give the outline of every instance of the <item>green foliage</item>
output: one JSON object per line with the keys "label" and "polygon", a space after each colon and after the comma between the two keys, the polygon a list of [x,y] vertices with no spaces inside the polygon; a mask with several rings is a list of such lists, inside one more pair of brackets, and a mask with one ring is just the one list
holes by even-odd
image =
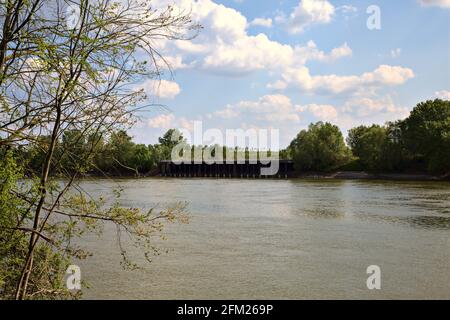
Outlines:
{"label": "green foliage", "polygon": [[387,136],[387,129],[378,125],[373,125],[369,127],[361,126],[351,129],[348,134],[347,143],[353,151],[354,156],[358,157],[363,167],[370,171],[376,171],[380,169],[382,155]]}
{"label": "green foliage", "polygon": [[327,171],[335,169],[346,163],[350,158],[350,154],[348,149],[344,142],[343,135],[338,127],[329,123],[318,122],[309,126],[308,130],[302,130],[291,143],[289,147],[289,152],[294,161],[296,170],[308,170]]}
{"label": "green foliage", "polygon": [[350,130],[347,141],[352,150],[354,156],[358,157],[364,169],[370,171],[427,171],[431,173],[444,174],[450,172],[450,102],[437,99],[420,103],[413,109],[409,117],[404,120],[387,124],[383,127],[376,125],[370,127],[362,126]]}
{"label": "green foliage", "polygon": [[181,142],[185,141],[185,140],[180,131],[176,129],[169,129],[163,136],[158,139],[159,143],[164,147],[171,149]]}
{"label": "green foliage", "polygon": [[430,172],[445,173],[450,171],[450,101],[445,101],[438,99],[432,101],[430,100],[419,104],[415,107],[408,118],[402,122],[401,126],[404,142],[409,151],[417,158],[423,158],[426,164],[427,168]]}
{"label": "green foliage", "polygon": [[23,255],[16,255],[11,253],[17,250],[22,253],[27,243],[20,232],[16,232],[12,229],[17,226],[17,221],[23,216],[27,215],[26,208],[26,204],[13,194],[17,187],[16,184],[21,175],[20,171],[12,157],[12,152],[3,150],[1,153],[0,168],[0,292],[4,295],[8,296],[14,289],[12,285],[21,273],[16,272],[23,264]]}
{"label": "green foliage", "polygon": [[155,163],[151,153],[150,148],[143,144],[139,144],[134,146],[133,155],[130,162],[131,167],[135,168],[139,172],[144,172],[146,173],[156,167],[157,163]]}
{"label": "green foliage", "polygon": [[[72,259],[84,259],[90,256],[90,253],[78,247],[72,239],[80,237],[89,232],[101,235],[104,224],[109,223],[115,225],[117,233],[122,266],[130,270],[140,267],[128,256],[127,246],[131,245],[140,248],[145,259],[151,261],[153,255],[160,255],[160,249],[153,244],[153,237],[160,236],[166,222],[172,223],[176,222],[185,223],[189,220],[186,211],[186,203],[177,203],[161,211],[153,209],[145,211],[132,207],[123,207],[120,202],[121,190],[115,190],[113,199],[106,200],[102,197],[94,198],[78,192],[69,192],[59,198],[57,210],[53,212],[40,231],[41,241],[36,244],[34,251],[32,269],[27,291],[29,299],[55,299],[80,298],[81,292],[67,290],[64,280],[65,272]],[[22,181],[24,169],[16,163],[14,153],[11,150],[0,152],[0,295],[2,299],[15,299],[16,287],[27,259],[33,215],[33,211],[40,196],[39,179],[29,179]],[[47,192],[57,195],[68,185],[55,182],[48,185]],[[52,210],[47,207],[52,204],[45,204],[44,210],[48,215]],[[123,238],[130,239],[132,243],[123,243]],[[147,148],[138,144],[138,149]]]}
{"label": "green foliage", "polygon": [[[81,174],[92,173],[100,174],[104,173],[116,175],[144,175],[155,170],[161,160],[170,159],[171,147],[172,143],[168,145],[157,144],[153,145],[136,144],[132,141],[132,137],[122,130],[112,133],[106,141],[103,137],[96,137],[94,134],[88,135],[77,130],[72,131],[65,131],[62,139],[58,140],[55,150],[55,157],[60,165],[57,171],[53,171],[51,175],[64,175],[69,172],[77,172]],[[34,145],[23,146],[15,150],[15,158],[20,160],[27,167],[26,171],[28,175],[37,174],[42,166],[48,147],[48,142],[51,137],[45,136],[40,139],[42,143]]]}
{"label": "green foliage", "polygon": [[356,158],[356,159],[351,160],[340,167],[336,170],[343,171],[348,171],[346,172],[357,171],[355,172],[365,171],[365,169],[360,160]]}
{"label": "green foliage", "polygon": [[[97,171],[120,175],[128,175],[132,174],[137,175],[146,174],[155,170],[161,160],[170,159],[172,148],[179,142],[185,141],[183,136],[177,131],[171,128],[163,137],[159,138],[160,144],[151,145],[135,144],[130,136],[124,131],[114,132],[108,141],[99,147],[102,149],[102,157],[95,160]],[[173,142],[170,138],[175,133],[178,137]]]}
{"label": "green foliage", "polygon": [[163,159],[167,160],[171,158],[171,154],[174,147],[181,143],[185,143],[186,141],[179,130],[175,129],[169,129],[163,136],[158,139],[160,146]]}
{"label": "green foliage", "polygon": [[[31,200],[37,194],[32,181],[25,185],[21,180],[23,169],[15,162],[12,151],[2,151],[0,161],[0,296],[5,299],[14,299],[17,284],[27,257],[29,241],[29,235],[25,232],[32,216],[30,202],[19,195],[26,192]],[[41,242],[36,245],[33,269],[30,280],[30,290],[33,294],[29,298],[37,299],[56,298],[71,298],[76,297],[77,293],[72,293],[67,290],[63,282],[65,270],[69,262],[67,258],[59,252],[53,250],[52,246],[47,242]]]}

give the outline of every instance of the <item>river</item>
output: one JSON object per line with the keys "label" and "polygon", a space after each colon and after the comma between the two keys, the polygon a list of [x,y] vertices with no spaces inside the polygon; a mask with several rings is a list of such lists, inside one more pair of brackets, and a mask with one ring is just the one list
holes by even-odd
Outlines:
{"label": "river", "polygon": [[[108,227],[100,238],[89,234],[80,243],[94,255],[80,263],[83,280],[89,282],[90,288],[84,290],[84,298],[107,299],[418,299],[450,299],[450,182],[421,182],[310,180],[169,179],[151,178],[115,180],[94,179],[82,181],[81,186],[92,195],[111,195],[113,189],[119,185],[123,187],[122,204],[147,209],[156,206],[162,207],[178,201],[187,201],[191,223],[171,225],[166,230],[167,241],[157,242],[169,252],[156,257],[140,271],[122,271],[114,230]],[[371,265],[378,265],[381,271],[381,290],[368,290],[366,283],[368,276],[366,269]],[[131,255],[140,261],[141,253],[133,248]]]}

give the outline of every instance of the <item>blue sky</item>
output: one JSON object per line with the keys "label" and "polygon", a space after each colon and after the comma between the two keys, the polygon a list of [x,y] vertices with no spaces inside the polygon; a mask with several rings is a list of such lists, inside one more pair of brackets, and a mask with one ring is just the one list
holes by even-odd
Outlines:
{"label": "blue sky", "polygon": [[[161,44],[160,50],[171,61],[174,72],[173,77],[166,76],[159,85],[149,79],[140,84],[151,97],[151,101],[163,104],[166,108],[152,108],[130,132],[138,143],[155,143],[161,134],[171,127],[192,130],[193,120],[202,120],[204,128],[233,129],[280,129],[280,147],[286,146],[299,131],[307,127],[309,123],[322,120],[338,124],[344,134],[352,127],[361,124],[382,123],[406,117],[414,105],[421,101],[438,97],[450,100],[449,32],[450,28],[450,0],[353,1],[329,0],[284,0],[280,1],[238,0],[217,1],[205,0],[154,0],[156,7],[174,3],[178,8],[191,10],[194,19],[205,27],[198,37],[190,43],[182,42],[169,42]],[[371,4],[380,8],[380,29],[368,30],[367,21],[370,16],[366,11]]]}

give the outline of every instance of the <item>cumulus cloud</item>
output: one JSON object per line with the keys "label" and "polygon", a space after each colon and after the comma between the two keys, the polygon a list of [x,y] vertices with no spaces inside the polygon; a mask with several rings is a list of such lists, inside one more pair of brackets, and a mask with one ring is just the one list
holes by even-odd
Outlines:
{"label": "cumulus cloud", "polygon": [[280,22],[285,23],[289,32],[293,34],[301,33],[308,27],[315,24],[325,24],[331,22],[332,18],[335,13],[335,8],[329,1],[325,0],[301,0],[298,5],[294,8],[293,12],[287,17],[279,16],[277,20]]}
{"label": "cumulus cloud", "polygon": [[440,99],[445,100],[449,100],[450,102],[450,91],[444,90],[440,91],[435,92],[435,96]]}
{"label": "cumulus cloud", "polygon": [[306,125],[310,122],[319,121],[327,121],[340,125],[344,130],[349,129],[355,125],[377,123],[382,124],[386,121],[391,121],[404,118],[409,114],[409,108],[396,104],[390,96],[385,96],[374,98],[365,96],[357,97],[351,97],[339,105],[323,104],[294,104],[289,97],[279,94],[274,95],[265,95],[256,100],[246,101],[241,101],[235,104],[229,104],[223,109],[217,111],[209,115],[210,120],[216,118],[220,121],[232,119],[234,124],[238,119],[243,123],[254,126],[275,127],[281,128],[284,131],[288,131],[292,128],[297,128],[294,131],[298,130],[298,126]]}
{"label": "cumulus cloud", "polygon": [[151,96],[152,95],[165,99],[172,99],[176,97],[181,91],[180,86],[176,82],[165,80],[159,80],[149,79],[142,83],[143,84],[138,85],[137,89],[143,89],[147,95]]}
{"label": "cumulus cloud", "polygon": [[172,128],[176,128],[182,130],[192,130],[194,124],[193,120],[190,120],[184,117],[177,117],[172,113],[168,114],[164,114],[158,115],[147,120],[147,124],[149,128],[156,129],[162,129],[167,130]]}
{"label": "cumulus cloud", "polygon": [[312,115],[316,120],[327,121],[338,125],[344,132],[353,127],[364,124],[369,125],[374,123],[382,125],[387,121],[393,121],[407,117],[409,113],[409,108],[396,104],[389,95],[375,98],[362,96],[357,98],[353,97],[346,100],[343,104],[336,106],[325,104],[315,104],[299,105],[295,108],[300,114],[305,116]]}
{"label": "cumulus cloud", "polygon": [[256,120],[270,122],[282,122],[286,121],[291,122],[299,122],[300,118],[294,107],[290,98],[284,95],[278,94],[273,95],[266,95],[261,97],[255,101],[241,101],[233,105],[228,105],[223,109],[210,114],[210,118],[215,117],[226,119],[241,117],[248,117]]}
{"label": "cumulus cloud", "polygon": [[396,105],[390,96],[382,98],[374,99],[367,97],[356,98],[348,100],[344,105],[343,110],[344,111],[354,116],[359,117],[370,117],[374,115],[392,115],[396,119],[404,118],[408,115],[409,109],[403,106]]}
{"label": "cumulus cloud", "polygon": [[418,0],[421,5],[426,6],[435,6],[443,8],[450,8],[450,0]]}
{"label": "cumulus cloud", "polygon": [[[272,89],[281,90],[291,88],[314,94],[338,94],[342,99],[346,93],[348,102],[338,108],[325,104],[312,104],[296,107],[287,96],[280,94],[265,95],[258,99],[251,101],[246,100],[227,105],[223,108],[208,115],[209,118],[223,120],[241,118],[258,123],[263,122],[268,125],[299,123],[301,114],[306,113],[320,119],[348,123],[353,116],[344,110],[357,110],[355,117],[362,117],[368,114],[391,112],[390,114],[401,113],[402,109],[394,104],[383,103],[380,99],[371,101],[367,100],[356,101],[356,99],[371,99],[357,93],[373,93],[382,87],[401,85],[415,76],[413,70],[400,66],[381,65],[372,71],[354,75],[325,74],[321,75],[312,74],[307,66],[308,61],[331,63],[343,58],[352,56],[353,52],[347,42],[327,52],[319,49],[314,41],[310,41],[305,44],[290,45],[271,40],[265,33],[253,35],[248,34],[248,28],[252,26],[270,27],[274,23],[282,23],[293,33],[302,32],[314,24],[325,24],[331,22],[336,12],[345,13],[357,13],[357,8],[349,6],[335,7],[327,0],[303,0],[298,3],[293,12],[284,17],[280,16],[274,19],[257,18],[250,22],[240,12],[209,0],[154,0],[154,4],[163,6],[175,3],[175,10],[187,11],[191,12],[193,21],[200,23],[204,28],[197,38],[192,41],[181,41],[167,42],[161,47],[163,55],[171,57],[171,62],[179,68],[193,68],[216,74],[236,76],[261,70],[267,71],[277,80],[267,86]],[[150,120],[149,125],[166,125],[170,122],[171,127],[181,124],[181,120],[167,116]],[[359,109],[355,108],[357,103],[363,107]]]}
{"label": "cumulus cloud", "polygon": [[328,121],[336,119],[338,117],[338,113],[337,109],[333,106],[331,105],[309,104],[304,106],[300,106],[300,105],[296,107],[296,110],[300,112],[309,112],[315,117],[321,120],[322,120]]}
{"label": "cumulus cloud", "polygon": [[[166,43],[162,49],[163,53],[170,56],[182,56],[181,66],[188,66],[223,75],[238,75],[260,70],[277,70],[292,66],[298,62],[305,63],[309,60],[331,61],[351,54],[351,50],[346,44],[333,50],[329,55],[329,60],[325,53],[320,53],[314,43],[314,48],[288,45],[269,39],[266,34],[248,35],[248,26],[256,25],[268,27],[273,23],[271,19],[258,18],[249,23],[246,18],[239,11],[214,2],[210,0],[156,0],[155,5],[162,6],[175,3],[177,10],[191,12],[193,20],[201,24],[204,28],[198,36],[191,41],[176,41],[172,43]],[[315,18],[320,19],[320,14],[316,12],[316,4],[311,5],[315,8],[309,9],[310,5],[307,0],[302,6],[311,12]],[[311,54],[310,50],[317,50],[318,54]],[[323,0],[314,1],[323,2]]]}
{"label": "cumulus cloud", "polygon": [[269,28],[272,27],[272,19],[270,18],[256,18],[249,24],[252,26],[257,26]]}
{"label": "cumulus cloud", "polygon": [[249,37],[244,37],[236,40],[233,44],[223,43],[218,43],[210,53],[204,59],[202,67],[205,69],[220,71],[227,73],[242,73],[265,69],[274,69],[290,65],[293,59],[293,49],[288,45],[284,45],[274,41],[269,40],[265,34],[258,34],[260,35]]}
{"label": "cumulus cloud", "polygon": [[233,105],[227,105],[224,109],[220,110],[217,111],[212,114],[210,114],[208,118],[212,118],[214,116],[224,119],[230,119],[238,117],[240,115],[240,111],[236,109]]}
{"label": "cumulus cloud", "polygon": [[179,55],[173,56],[165,56],[164,59],[166,61],[162,61],[169,65],[169,67],[173,70],[188,68],[190,66],[183,62],[183,60],[182,56],[178,54]]}
{"label": "cumulus cloud", "polygon": [[344,43],[342,46],[332,49],[330,56],[329,54],[329,59],[333,61],[339,59],[343,57],[351,56],[352,54],[352,49],[346,44],[348,43]]}
{"label": "cumulus cloud", "polygon": [[328,54],[323,51],[319,50],[317,46],[314,41],[310,40],[306,46],[299,46],[295,47],[294,52],[294,58],[293,65],[303,65],[309,60],[313,60],[325,62],[332,62],[337,60],[341,58],[348,57],[352,55],[352,49],[345,43],[339,47],[334,48]]}
{"label": "cumulus cloud", "polygon": [[[267,71],[280,76],[279,80],[267,85],[272,89],[282,90],[290,87],[312,92],[324,91],[330,93],[339,93],[355,91],[359,89],[369,90],[373,87],[380,87],[384,85],[398,85],[403,83],[414,76],[413,70],[407,68],[383,65],[371,72],[367,72],[361,75],[337,75],[333,74],[313,75],[306,65],[309,61],[317,61],[329,63],[352,55],[352,50],[346,42],[327,53],[319,49],[313,40],[304,45],[290,45],[271,40],[266,34],[249,35],[247,31],[249,24],[246,18],[239,11],[214,2],[210,0],[155,0],[157,4],[175,4],[179,10],[192,12],[193,20],[202,24],[204,28],[198,37],[191,41],[175,41],[175,45],[169,43],[164,49],[169,56],[177,57],[180,66],[187,66],[222,75],[236,76],[261,70]],[[332,4],[324,0],[302,0],[286,20],[290,20],[294,30],[298,29],[314,23],[326,23],[332,20],[335,9]],[[355,8],[349,6],[338,9],[343,12],[355,12]]]}
{"label": "cumulus cloud", "polygon": [[414,77],[414,73],[411,69],[398,66],[381,65],[377,69],[372,72],[364,73],[361,78],[364,83],[370,84],[374,83],[377,84],[396,85],[400,85],[404,83],[408,80]]}
{"label": "cumulus cloud", "polygon": [[304,66],[297,68],[289,68],[285,70],[282,75],[282,80],[269,84],[269,88],[281,90],[290,87],[299,88],[304,91],[315,92],[323,91],[335,94],[360,90],[361,88],[388,85],[392,86],[402,84],[414,77],[414,73],[411,69],[398,66],[381,65],[372,72],[367,72],[358,76],[353,75],[349,76],[332,75],[324,75],[312,76],[308,68]]}
{"label": "cumulus cloud", "polygon": [[148,119],[148,126],[151,128],[165,129],[169,129],[172,128],[174,123],[175,117],[173,114],[164,114]]}

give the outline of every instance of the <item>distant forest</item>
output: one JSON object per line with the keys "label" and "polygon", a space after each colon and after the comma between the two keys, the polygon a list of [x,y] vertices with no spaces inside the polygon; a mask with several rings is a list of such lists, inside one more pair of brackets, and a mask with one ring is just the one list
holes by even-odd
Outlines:
{"label": "distant forest", "polygon": [[[316,171],[320,172],[341,171],[392,172],[426,172],[434,174],[446,174],[450,172],[450,101],[436,100],[419,103],[412,111],[409,117],[403,120],[387,123],[383,126],[377,125],[355,127],[349,130],[346,142],[339,127],[330,123],[318,122],[310,125],[308,129],[300,131],[286,149],[280,151],[280,158],[294,160],[296,171]],[[129,135],[123,130],[110,133],[108,138],[91,135],[86,137],[82,131],[73,130],[64,132],[55,149],[55,159],[62,165],[54,167],[66,172],[50,172],[56,175],[74,171],[87,174],[132,175],[148,175],[157,174],[159,161],[171,159],[171,149],[185,138],[175,129],[170,129],[159,139],[159,143],[147,145],[134,143]],[[39,136],[39,143],[17,146],[13,150],[14,158],[31,173],[41,168],[44,160],[46,141],[50,141],[50,136]],[[224,156],[228,152],[243,153],[247,159],[257,151],[245,149],[234,149],[222,147]],[[190,146],[193,152],[194,148],[214,148],[214,146]],[[174,141],[171,136],[178,134],[178,139]],[[0,152],[5,153],[7,149],[3,147]],[[94,152],[87,152],[93,148],[98,149]]]}

